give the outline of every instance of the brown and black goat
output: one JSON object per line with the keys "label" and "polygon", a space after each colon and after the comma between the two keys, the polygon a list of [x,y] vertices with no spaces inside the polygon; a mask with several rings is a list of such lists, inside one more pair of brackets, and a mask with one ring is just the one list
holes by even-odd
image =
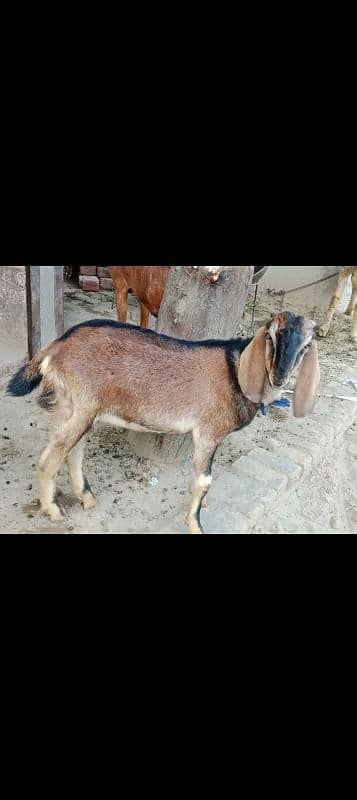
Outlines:
{"label": "brown and black goat", "polygon": [[201,533],[200,512],[202,501],[212,481],[211,470],[216,448],[227,435],[249,424],[257,414],[261,403],[269,404],[280,398],[284,384],[293,369],[299,369],[294,398],[294,412],[297,417],[308,413],[314,404],[319,380],[319,366],[314,331],[315,323],[304,317],[281,313],[259,330],[253,339],[216,340],[192,342],[175,339],[133,326],[105,320],[94,320],[77,325],[40,352],[11,379],[7,391],[14,396],[26,395],[42,382],[41,406],[52,413],[54,425],[49,443],[39,459],[38,471],[41,508],[56,522],[64,517],[55,497],[55,478],[61,463],[66,460],[75,494],[87,510],[95,505],[95,498],[82,472],[83,438],[95,421],[101,419],[121,428],[170,434],[192,433],[194,445],[192,496],[187,521],[191,533]]}

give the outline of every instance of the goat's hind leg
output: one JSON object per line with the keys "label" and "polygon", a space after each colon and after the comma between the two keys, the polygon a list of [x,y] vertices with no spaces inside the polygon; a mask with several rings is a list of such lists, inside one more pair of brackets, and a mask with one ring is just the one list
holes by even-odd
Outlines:
{"label": "goat's hind leg", "polygon": [[53,441],[52,440],[43,452],[39,460],[38,468],[39,495],[42,512],[48,514],[52,522],[63,521],[65,517],[56,498],[56,484],[55,479],[63,457],[61,450]]}
{"label": "goat's hind leg", "polygon": [[58,429],[54,430],[50,438],[50,442],[40,457],[38,464],[38,475],[41,510],[49,515],[51,521],[56,522],[64,520],[64,515],[56,498],[56,483],[55,479],[59,468],[70,452],[82,437],[85,431],[90,425],[93,420],[72,418]]}
{"label": "goat's hind leg", "polygon": [[82,438],[72,449],[67,455],[66,460],[73,489],[75,495],[83,504],[84,510],[88,510],[95,507],[96,501],[87,479],[83,475],[82,465],[84,454],[84,438]]}

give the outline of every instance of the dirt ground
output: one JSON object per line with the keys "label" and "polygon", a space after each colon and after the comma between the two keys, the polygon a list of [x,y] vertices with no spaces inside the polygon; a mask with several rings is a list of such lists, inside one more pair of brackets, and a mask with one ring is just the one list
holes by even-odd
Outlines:
{"label": "dirt ground", "polygon": [[[182,466],[163,469],[144,459],[137,458],[129,445],[128,435],[103,424],[96,425],[88,435],[84,468],[98,501],[95,509],[85,512],[72,494],[66,469],[62,467],[58,480],[58,496],[67,516],[67,521],[58,525],[53,524],[39,512],[37,496],[36,463],[47,442],[47,417],[36,404],[36,393],[26,398],[9,398],[1,391],[0,400],[0,530],[15,533],[148,533],[185,533],[184,519],[188,503],[187,489],[191,467],[189,458]],[[253,533],[357,533],[357,426],[352,424],[332,461],[325,461],[289,498],[289,503],[267,516],[264,521],[264,531],[258,524]],[[228,437],[217,452],[214,467],[214,476],[229,468],[230,464],[257,445],[264,446],[264,440],[269,437],[284,441],[284,428],[290,412],[272,408],[266,417],[260,415],[249,427]],[[340,379],[347,372],[357,378],[357,349],[349,339],[351,320],[339,312],[333,321],[329,338],[318,341],[323,385]],[[66,287],[65,310],[65,328],[86,319],[96,317],[116,318],[111,293],[87,294],[68,283]],[[254,330],[279,309],[280,298],[260,289],[255,313]],[[285,309],[308,314],[319,322],[323,318],[317,308],[310,308],[308,292],[289,296],[284,304]],[[253,297],[253,289],[238,334],[251,334]],[[137,321],[137,308],[134,299],[129,308],[129,319]],[[341,394],[350,394],[354,390],[341,387]]]}

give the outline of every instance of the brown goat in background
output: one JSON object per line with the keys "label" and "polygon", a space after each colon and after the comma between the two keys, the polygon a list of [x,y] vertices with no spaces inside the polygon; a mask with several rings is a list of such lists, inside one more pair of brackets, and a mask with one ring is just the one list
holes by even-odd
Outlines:
{"label": "brown goat in background", "polygon": [[40,405],[52,414],[53,427],[49,443],[39,460],[38,472],[41,507],[53,521],[63,520],[63,514],[56,500],[55,478],[61,464],[66,460],[75,495],[82,501],[85,510],[93,507],[96,501],[82,471],[83,437],[95,421],[103,420],[121,428],[161,433],[182,434],[192,432],[194,448],[191,503],[187,519],[190,533],[201,533],[200,508],[212,480],[211,471],[216,448],[227,435],[249,424],[257,414],[261,403],[269,404],[281,396],[283,385],[293,369],[299,369],[294,399],[294,414],[299,417],[309,412],[314,404],[319,380],[319,364],[312,320],[283,312],[263,326],[252,339],[217,340],[192,342],[176,339],[137,327],[106,320],[94,320],[77,325],[40,352],[11,379],[7,391],[14,396],[26,395],[42,382]]}
{"label": "brown goat in background", "polygon": [[332,297],[327,313],[325,322],[318,328],[317,332],[320,337],[324,337],[328,334],[331,322],[344,291],[347,280],[351,274],[352,280],[352,296],[345,313],[352,317],[352,321],[351,340],[357,344],[357,266],[346,267],[346,266],[339,267],[339,274],[337,287]]}
{"label": "brown goat in background", "polygon": [[158,316],[170,268],[169,266],[111,266],[110,269],[116,295],[116,304],[118,320],[125,323],[127,319],[128,301],[128,296],[129,292],[133,293],[139,299],[140,305],[140,326],[147,328],[149,323],[149,313]]}

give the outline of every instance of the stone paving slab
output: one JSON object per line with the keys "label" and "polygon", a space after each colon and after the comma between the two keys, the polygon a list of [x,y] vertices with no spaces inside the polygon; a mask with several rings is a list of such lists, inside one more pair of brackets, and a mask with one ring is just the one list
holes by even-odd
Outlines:
{"label": "stone paving slab", "polygon": [[[275,430],[275,438],[268,438],[264,443],[265,447],[255,447],[246,455],[241,456],[213,483],[208,496],[208,507],[201,512],[202,525],[207,533],[251,533],[256,524],[264,525],[264,512],[282,502],[294,490],[303,491],[303,483],[317,464],[322,462],[339,446],[343,435],[357,419],[357,403],[352,401],[320,397],[311,415],[303,419],[297,419],[287,415],[285,423],[282,418],[281,427],[282,434],[280,441]],[[342,385],[344,377],[340,383],[320,388],[321,394],[340,394],[353,396],[353,389]]]}

